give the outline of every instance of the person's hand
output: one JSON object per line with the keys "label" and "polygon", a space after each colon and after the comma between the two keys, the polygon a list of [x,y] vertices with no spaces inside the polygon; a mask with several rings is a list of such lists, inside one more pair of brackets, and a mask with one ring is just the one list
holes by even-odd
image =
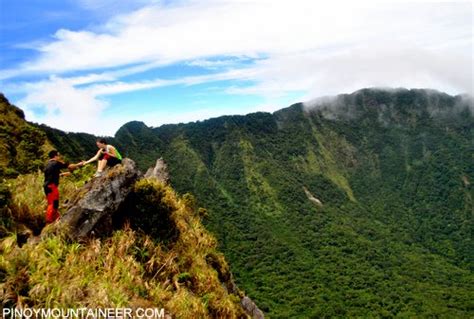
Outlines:
{"label": "person's hand", "polygon": [[72,175],[71,174],[71,172],[64,172],[59,174],[61,175],[59,176],[64,177]]}

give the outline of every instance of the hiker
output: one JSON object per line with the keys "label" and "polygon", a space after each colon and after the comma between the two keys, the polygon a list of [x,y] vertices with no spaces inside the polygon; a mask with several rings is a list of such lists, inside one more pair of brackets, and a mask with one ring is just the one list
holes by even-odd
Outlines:
{"label": "hiker", "polygon": [[94,176],[97,177],[101,176],[103,174],[103,170],[107,167],[112,167],[118,164],[121,164],[122,160],[122,156],[115,147],[107,143],[106,139],[100,138],[96,140],[96,144],[99,149],[96,155],[87,161],[82,161],[81,164],[86,165],[95,161],[98,161],[97,171]]}
{"label": "hiker", "polygon": [[[58,188],[60,176],[66,176],[79,167],[83,165],[79,164],[68,164],[62,161],[61,154],[57,150],[53,150],[48,153],[49,160],[44,170],[44,190],[46,197],[47,201],[46,222],[47,224],[52,223],[57,220],[60,216],[58,211],[59,205],[59,192]],[[61,173],[61,169],[69,169],[69,172],[65,172]]]}

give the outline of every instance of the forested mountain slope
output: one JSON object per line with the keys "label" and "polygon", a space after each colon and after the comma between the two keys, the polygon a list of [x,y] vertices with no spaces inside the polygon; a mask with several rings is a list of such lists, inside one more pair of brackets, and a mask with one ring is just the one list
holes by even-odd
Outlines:
{"label": "forested mountain slope", "polygon": [[[364,89],[351,94],[317,100],[306,104],[298,104],[274,113],[257,113],[244,116],[226,116],[201,122],[150,128],[139,122],[128,123],[117,132],[115,140],[145,168],[159,155],[169,163],[173,185],[181,192],[192,192],[210,211],[208,226],[217,236],[224,252],[229,259],[240,284],[263,309],[275,317],[302,316],[373,316],[447,314],[461,317],[473,312],[473,204],[472,199],[474,124],[472,99],[462,96],[453,96],[429,90],[388,90]],[[322,202],[322,206],[315,204],[314,197]]]}
{"label": "forested mountain slope", "polygon": [[29,123],[25,121],[23,111],[17,107],[10,104],[3,94],[0,93],[0,179],[4,177],[13,177],[19,174],[34,170],[42,166],[45,159],[45,149],[51,147],[46,138],[45,133]]}

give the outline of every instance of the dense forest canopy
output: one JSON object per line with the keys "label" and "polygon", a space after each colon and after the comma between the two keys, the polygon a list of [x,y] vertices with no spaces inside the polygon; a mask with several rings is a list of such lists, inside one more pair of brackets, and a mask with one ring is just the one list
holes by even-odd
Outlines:
{"label": "dense forest canopy", "polygon": [[[115,140],[146,168],[158,156],[163,156],[170,166],[173,185],[181,192],[192,192],[211,213],[206,225],[217,235],[223,251],[229,259],[240,284],[272,317],[345,316],[385,316],[441,313],[462,316],[473,311],[473,228],[474,124],[472,100],[465,96],[453,96],[430,90],[387,90],[365,89],[353,93],[292,106],[274,113],[256,113],[245,116],[227,116],[200,122],[151,128],[139,122],[128,123],[117,132]],[[308,193],[322,202],[322,208],[309,200]]]}

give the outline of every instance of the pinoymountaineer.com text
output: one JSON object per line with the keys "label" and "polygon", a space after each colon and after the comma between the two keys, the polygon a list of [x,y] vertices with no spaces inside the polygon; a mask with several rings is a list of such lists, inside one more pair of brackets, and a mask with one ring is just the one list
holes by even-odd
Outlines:
{"label": "pinoymountaineer.com text", "polygon": [[9,319],[29,319],[56,318],[87,319],[124,319],[133,318],[150,319],[165,318],[165,310],[162,308],[84,308],[65,308],[67,309],[59,308],[2,308],[2,318]]}

